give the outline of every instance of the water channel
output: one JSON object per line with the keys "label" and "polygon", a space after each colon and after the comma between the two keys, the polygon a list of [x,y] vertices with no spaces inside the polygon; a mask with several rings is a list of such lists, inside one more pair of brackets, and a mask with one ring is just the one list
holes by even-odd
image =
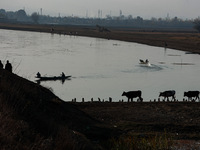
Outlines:
{"label": "water channel", "polygon": [[[144,101],[147,101],[157,99],[160,92],[167,90],[176,90],[176,99],[183,100],[183,91],[196,90],[200,90],[199,86],[200,80],[199,76],[200,72],[200,55],[194,54],[186,54],[185,52],[176,50],[150,46],[134,43],[105,39],[63,35],[44,33],[17,31],[5,30],[0,30],[0,59],[5,64],[7,59],[13,64],[13,72],[16,74],[34,82],[37,71],[38,72],[45,76],[58,76],[63,72],[67,75],[71,75],[72,76],[71,80],[67,80],[63,83],[60,81],[52,81],[40,82],[41,85],[50,89],[59,97],[65,101],[70,101],[75,98],[79,101],[81,101],[83,97],[87,102],[92,98],[96,101],[98,98],[108,100],[111,96],[114,102],[127,98],[120,95],[125,91],[130,91],[141,90]],[[151,64],[150,68],[139,65],[139,59],[148,59]]]}

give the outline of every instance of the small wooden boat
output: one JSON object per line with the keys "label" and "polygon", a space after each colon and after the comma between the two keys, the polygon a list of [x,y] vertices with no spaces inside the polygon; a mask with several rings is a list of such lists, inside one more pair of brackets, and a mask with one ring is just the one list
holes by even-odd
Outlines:
{"label": "small wooden boat", "polygon": [[50,81],[63,80],[68,80],[72,77],[70,76],[50,76],[52,77],[48,76],[50,77],[46,76],[42,76],[38,77],[36,75],[36,79],[37,77],[39,81]]}

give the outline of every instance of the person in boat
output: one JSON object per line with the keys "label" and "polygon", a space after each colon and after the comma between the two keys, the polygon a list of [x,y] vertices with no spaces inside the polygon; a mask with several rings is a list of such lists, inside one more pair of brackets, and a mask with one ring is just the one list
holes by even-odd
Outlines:
{"label": "person in boat", "polygon": [[149,60],[147,58],[145,62],[147,65],[149,62]]}
{"label": "person in boat", "polygon": [[62,78],[65,78],[65,75],[62,71],[61,77],[62,75]]}
{"label": "person in boat", "polygon": [[12,73],[12,66],[10,62],[9,61],[8,59],[7,62],[5,66],[5,70],[6,70]]}
{"label": "person in boat", "polygon": [[41,77],[41,74],[39,72],[36,74],[38,79],[39,78]]}
{"label": "person in boat", "polygon": [[144,63],[145,62],[141,59],[140,58],[140,63]]}
{"label": "person in boat", "polygon": [[3,65],[0,59],[0,68],[3,69]]}

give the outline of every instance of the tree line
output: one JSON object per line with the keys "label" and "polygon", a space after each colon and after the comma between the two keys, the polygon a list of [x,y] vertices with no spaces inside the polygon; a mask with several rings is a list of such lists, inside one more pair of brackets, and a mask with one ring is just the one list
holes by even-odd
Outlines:
{"label": "tree line", "polygon": [[69,25],[83,25],[94,26],[98,25],[108,27],[123,27],[127,28],[148,29],[176,29],[200,31],[200,19],[199,17],[195,19],[186,19],[184,20],[177,17],[171,18],[168,17],[164,18],[156,18],[152,17],[151,19],[144,19],[140,16],[133,17],[132,15],[124,16],[125,15],[116,16],[112,16],[108,15],[104,18],[90,18],[84,17],[69,16],[59,17],[61,16],[54,17],[47,15],[42,15],[36,12],[34,12],[30,15],[29,15],[24,11],[26,10],[21,9],[15,12],[11,11],[7,11],[4,9],[0,9],[0,22],[23,23],[47,24]]}

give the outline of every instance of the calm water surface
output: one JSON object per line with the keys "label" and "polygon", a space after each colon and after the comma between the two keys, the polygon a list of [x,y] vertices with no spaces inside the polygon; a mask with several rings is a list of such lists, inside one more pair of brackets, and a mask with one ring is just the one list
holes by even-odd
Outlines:
{"label": "calm water surface", "polygon": [[[183,92],[190,90],[200,90],[199,86],[200,80],[199,76],[200,72],[200,55],[189,54],[185,54],[185,52],[175,50],[149,46],[140,44],[95,38],[67,36],[54,34],[16,31],[4,30],[0,30],[0,58],[5,65],[6,60],[10,60],[13,66],[14,73],[27,79],[35,82],[35,76],[38,71],[43,75],[50,76],[58,76],[63,72],[67,75],[72,75],[71,80],[66,80],[63,84],[59,81],[40,82],[42,86],[50,88],[57,96],[66,101],[70,101],[75,98],[79,101],[81,101],[83,97],[87,101],[94,97],[94,101],[100,98],[106,100],[111,96],[115,102],[122,99],[126,100],[126,98],[121,96],[122,91],[141,90],[144,101],[147,101],[157,99],[160,92],[171,89],[176,90],[176,96],[179,100],[183,100]],[[151,67],[141,67],[139,64],[139,59],[149,59],[152,65]],[[193,65],[175,65],[172,63],[189,63]]]}

